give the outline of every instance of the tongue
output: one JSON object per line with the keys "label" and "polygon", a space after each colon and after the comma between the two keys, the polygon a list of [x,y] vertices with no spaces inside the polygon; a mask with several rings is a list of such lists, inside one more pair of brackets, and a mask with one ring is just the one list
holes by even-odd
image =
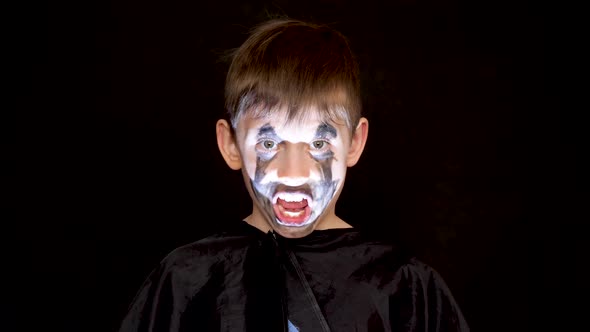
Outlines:
{"label": "tongue", "polygon": [[283,200],[279,198],[276,203],[280,205],[285,209],[290,210],[299,210],[303,209],[307,207],[308,203],[306,199],[301,200],[303,201],[295,202],[290,202]]}

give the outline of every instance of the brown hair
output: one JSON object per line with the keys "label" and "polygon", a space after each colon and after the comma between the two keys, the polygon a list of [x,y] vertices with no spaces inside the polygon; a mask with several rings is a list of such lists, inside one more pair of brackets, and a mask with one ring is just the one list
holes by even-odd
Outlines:
{"label": "brown hair", "polygon": [[287,107],[288,120],[304,115],[302,109],[312,106],[318,107],[328,119],[340,119],[345,121],[351,131],[356,126],[361,116],[361,104],[358,65],[347,40],[341,33],[327,26],[291,19],[273,19],[255,27],[250,36],[232,55],[232,59],[226,79],[225,94],[225,105],[234,129],[239,118],[245,111],[260,115],[267,114],[277,107]]}

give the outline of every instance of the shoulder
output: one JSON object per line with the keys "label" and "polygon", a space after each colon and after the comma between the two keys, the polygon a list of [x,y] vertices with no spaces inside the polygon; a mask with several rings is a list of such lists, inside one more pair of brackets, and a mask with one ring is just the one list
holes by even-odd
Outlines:
{"label": "shoulder", "polygon": [[380,253],[374,264],[381,267],[379,268],[388,270],[392,278],[397,280],[402,283],[410,283],[420,287],[439,286],[445,288],[446,286],[442,277],[433,266],[424,261],[411,249],[400,244],[389,241],[369,241],[369,247],[377,248]]}
{"label": "shoulder", "polygon": [[416,322],[427,321],[435,326],[436,330],[469,332],[470,330],[460,307],[442,276],[432,267],[416,258],[412,258],[398,270],[395,290],[390,296],[389,303],[393,311],[401,314],[391,316],[392,326],[407,326]]}
{"label": "shoulder", "polygon": [[382,278],[382,283],[386,280],[396,283],[408,284],[415,283],[415,286],[426,287],[434,285],[442,287],[446,287],[442,278],[435,268],[419,258],[414,251],[394,240],[387,239],[382,236],[375,236],[371,234],[359,234],[354,241],[354,249],[362,264],[357,272]]}
{"label": "shoulder", "polygon": [[442,277],[435,268],[416,257],[413,256],[408,258],[406,262],[397,270],[401,278],[417,284],[423,287],[430,287],[434,286],[438,287],[447,288]]}
{"label": "shoulder", "polygon": [[202,270],[208,267],[213,268],[218,265],[234,260],[240,260],[250,246],[258,241],[260,235],[247,229],[238,226],[222,231],[214,233],[190,243],[180,246],[170,251],[160,262],[159,267],[162,274],[180,270],[184,271],[188,270],[197,269]]}

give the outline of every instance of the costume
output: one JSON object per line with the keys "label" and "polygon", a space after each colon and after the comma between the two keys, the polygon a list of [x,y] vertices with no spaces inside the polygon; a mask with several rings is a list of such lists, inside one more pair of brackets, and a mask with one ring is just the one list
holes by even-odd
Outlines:
{"label": "costume", "polygon": [[240,222],[230,229],[173,250],[150,275],[140,289],[120,327],[120,332],[191,331],[295,331],[305,332],[326,331],[344,332],[349,331],[469,331],[468,325],[444,281],[432,268],[414,258],[405,255],[392,244],[365,236],[355,228],[342,229],[316,230],[306,237],[290,240],[272,232],[266,234],[244,222]]}

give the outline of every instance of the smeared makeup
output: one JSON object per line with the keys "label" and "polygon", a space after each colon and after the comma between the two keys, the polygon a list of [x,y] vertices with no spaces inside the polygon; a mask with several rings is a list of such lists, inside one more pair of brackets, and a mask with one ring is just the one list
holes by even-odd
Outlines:
{"label": "smeared makeup", "polygon": [[[312,162],[309,172],[316,174],[297,185],[287,184],[279,178],[268,182],[268,174],[278,171],[270,168],[273,162],[292,142],[287,142],[277,134],[277,130],[267,122],[259,128],[256,136],[257,142],[268,140],[277,145],[276,150],[268,153],[262,152],[256,154],[256,164],[254,177],[251,181],[251,185],[264,213],[269,220],[273,220],[282,226],[299,227],[307,225],[316,221],[326,208],[335,194],[338,186],[338,180],[333,179],[332,172],[332,165],[335,159],[332,149],[326,148],[315,151],[312,145],[306,154],[302,154],[300,158],[310,158]],[[322,121],[317,127],[309,144],[317,144],[322,147],[338,137],[336,127]]]}
{"label": "smeared makeup", "polygon": [[235,129],[243,163],[242,168],[251,195],[255,203],[253,214],[249,222],[262,229],[266,229],[265,224],[281,234],[298,237],[322,225],[330,225],[337,218],[334,213],[334,201],[343,185],[347,167],[346,158],[350,144],[349,129],[343,119],[336,119],[317,108],[311,108],[291,119],[287,108],[245,113],[241,118]]}

